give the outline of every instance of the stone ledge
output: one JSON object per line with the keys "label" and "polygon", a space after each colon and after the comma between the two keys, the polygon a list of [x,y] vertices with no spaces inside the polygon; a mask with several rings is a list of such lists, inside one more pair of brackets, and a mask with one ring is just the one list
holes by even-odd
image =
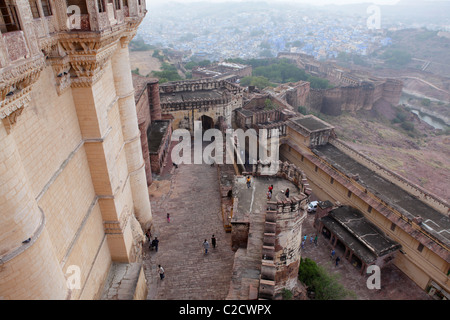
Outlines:
{"label": "stone ledge", "polygon": [[101,300],[142,300],[146,298],[148,289],[143,271],[143,267],[142,263],[132,263],[128,264],[124,263],[113,263],[109,272],[108,278],[105,284]]}

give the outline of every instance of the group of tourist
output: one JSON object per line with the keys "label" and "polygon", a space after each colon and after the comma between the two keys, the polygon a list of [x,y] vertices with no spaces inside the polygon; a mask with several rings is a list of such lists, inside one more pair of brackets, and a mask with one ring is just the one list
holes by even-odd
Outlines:
{"label": "group of tourist", "polygon": [[[273,191],[273,184],[268,187],[267,197],[267,201],[268,199],[269,201],[272,199]],[[284,191],[283,190],[280,192],[284,192],[286,199],[287,198],[289,198],[290,192],[289,188],[288,188]]]}
{"label": "group of tourist", "polygon": [[[205,254],[208,254],[209,244],[209,243],[206,238],[203,243],[204,251]],[[214,235],[214,233],[211,238],[211,244],[214,249],[216,248],[216,239]]]}
{"label": "group of tourist", "polygon": [[[310,236],[310,244],[314,243],[315,246],[319,245],[318,244],[318,238],[317,233],[313,238],[313,235]],[[306,248],[305,247],[306,242],[308,238],[308,236],[306,235],[304,235],[301,245],[302,249]]]}
{"label": "group of tourist", "polygon": [[[159,242],[158,238],[156,236],[152,241],[151,238],[151,233],[150,229],[146,231],[146,235],[147,239],[150,244],[149,246],[150,250],[154,250],[153,249],[157,252],[158,252],[158,248]],[[165,272],[162,266],[158,264],[158,272],[160,276],[160,278],[162,281],[165,277]],[[206,238],[203,243],[204,253],[208,255],[208,250],[210,245]],[[211,238],[211,244],[214,249],[216,248],[217,244],[215,235],[213,234]],[[170,222],[170,217],[168,213],[167,216],[167,221]]]}
{"label": "group of tourist", "polygon": [[147,229],[146,235],[147,239],[150,244],[150,247],[149,245],[150,250],[152,250],[154,249],[157,253],[158,249],[159,241],[157,237],[155,237],[152,241],[151,238],[151,233],[150,228],[148,231]]}

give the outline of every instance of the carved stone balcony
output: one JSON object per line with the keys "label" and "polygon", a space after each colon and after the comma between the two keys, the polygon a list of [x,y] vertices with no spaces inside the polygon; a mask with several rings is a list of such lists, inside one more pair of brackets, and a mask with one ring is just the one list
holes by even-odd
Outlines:
{"label": "carved stone balcony", "polygon": [[8,55],[9,60],[12,62],[22,58],[23,59],[28,57],[30,53],[27,46],[25,37],[24,32],[19,30],[19,31],[10,32],[2,34],[3,40],[5,44]]}

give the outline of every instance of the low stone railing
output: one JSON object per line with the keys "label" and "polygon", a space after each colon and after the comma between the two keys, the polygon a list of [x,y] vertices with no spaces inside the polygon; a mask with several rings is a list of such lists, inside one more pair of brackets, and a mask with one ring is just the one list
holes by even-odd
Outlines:
{"label": "low stone railing", "polygon": [[430,193],[419,186],[414,184],[403,177],[385,168],[352,148],[340,140],[332,139],[331,138],[330,143],[331,144],[340,150],[368,168],[374,171],[404,190],[412,194],[436,210],[445,215],[450,216],[450,207],[444,200]]}

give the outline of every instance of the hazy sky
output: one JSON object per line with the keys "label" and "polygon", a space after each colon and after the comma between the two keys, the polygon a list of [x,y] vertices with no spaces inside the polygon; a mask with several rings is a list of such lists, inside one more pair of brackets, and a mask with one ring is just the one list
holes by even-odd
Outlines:
{"label": "hazy sky", "polygon": [[254,2],[258,2],[263,1],[271,3],[282,2],[288,2],[306,4],[310,4],[321,5],[333,3],[334,4],[338,4],[361,3],[370,3],[375,4],[386,5],[395,4],[399,2],[399,0],[147,0],[147,6],[151,6],[153,4],[160,3],[175,2],[184,3],[205,1],[208,2],[240,2],[244,1],[249,2],[253,1]]}

